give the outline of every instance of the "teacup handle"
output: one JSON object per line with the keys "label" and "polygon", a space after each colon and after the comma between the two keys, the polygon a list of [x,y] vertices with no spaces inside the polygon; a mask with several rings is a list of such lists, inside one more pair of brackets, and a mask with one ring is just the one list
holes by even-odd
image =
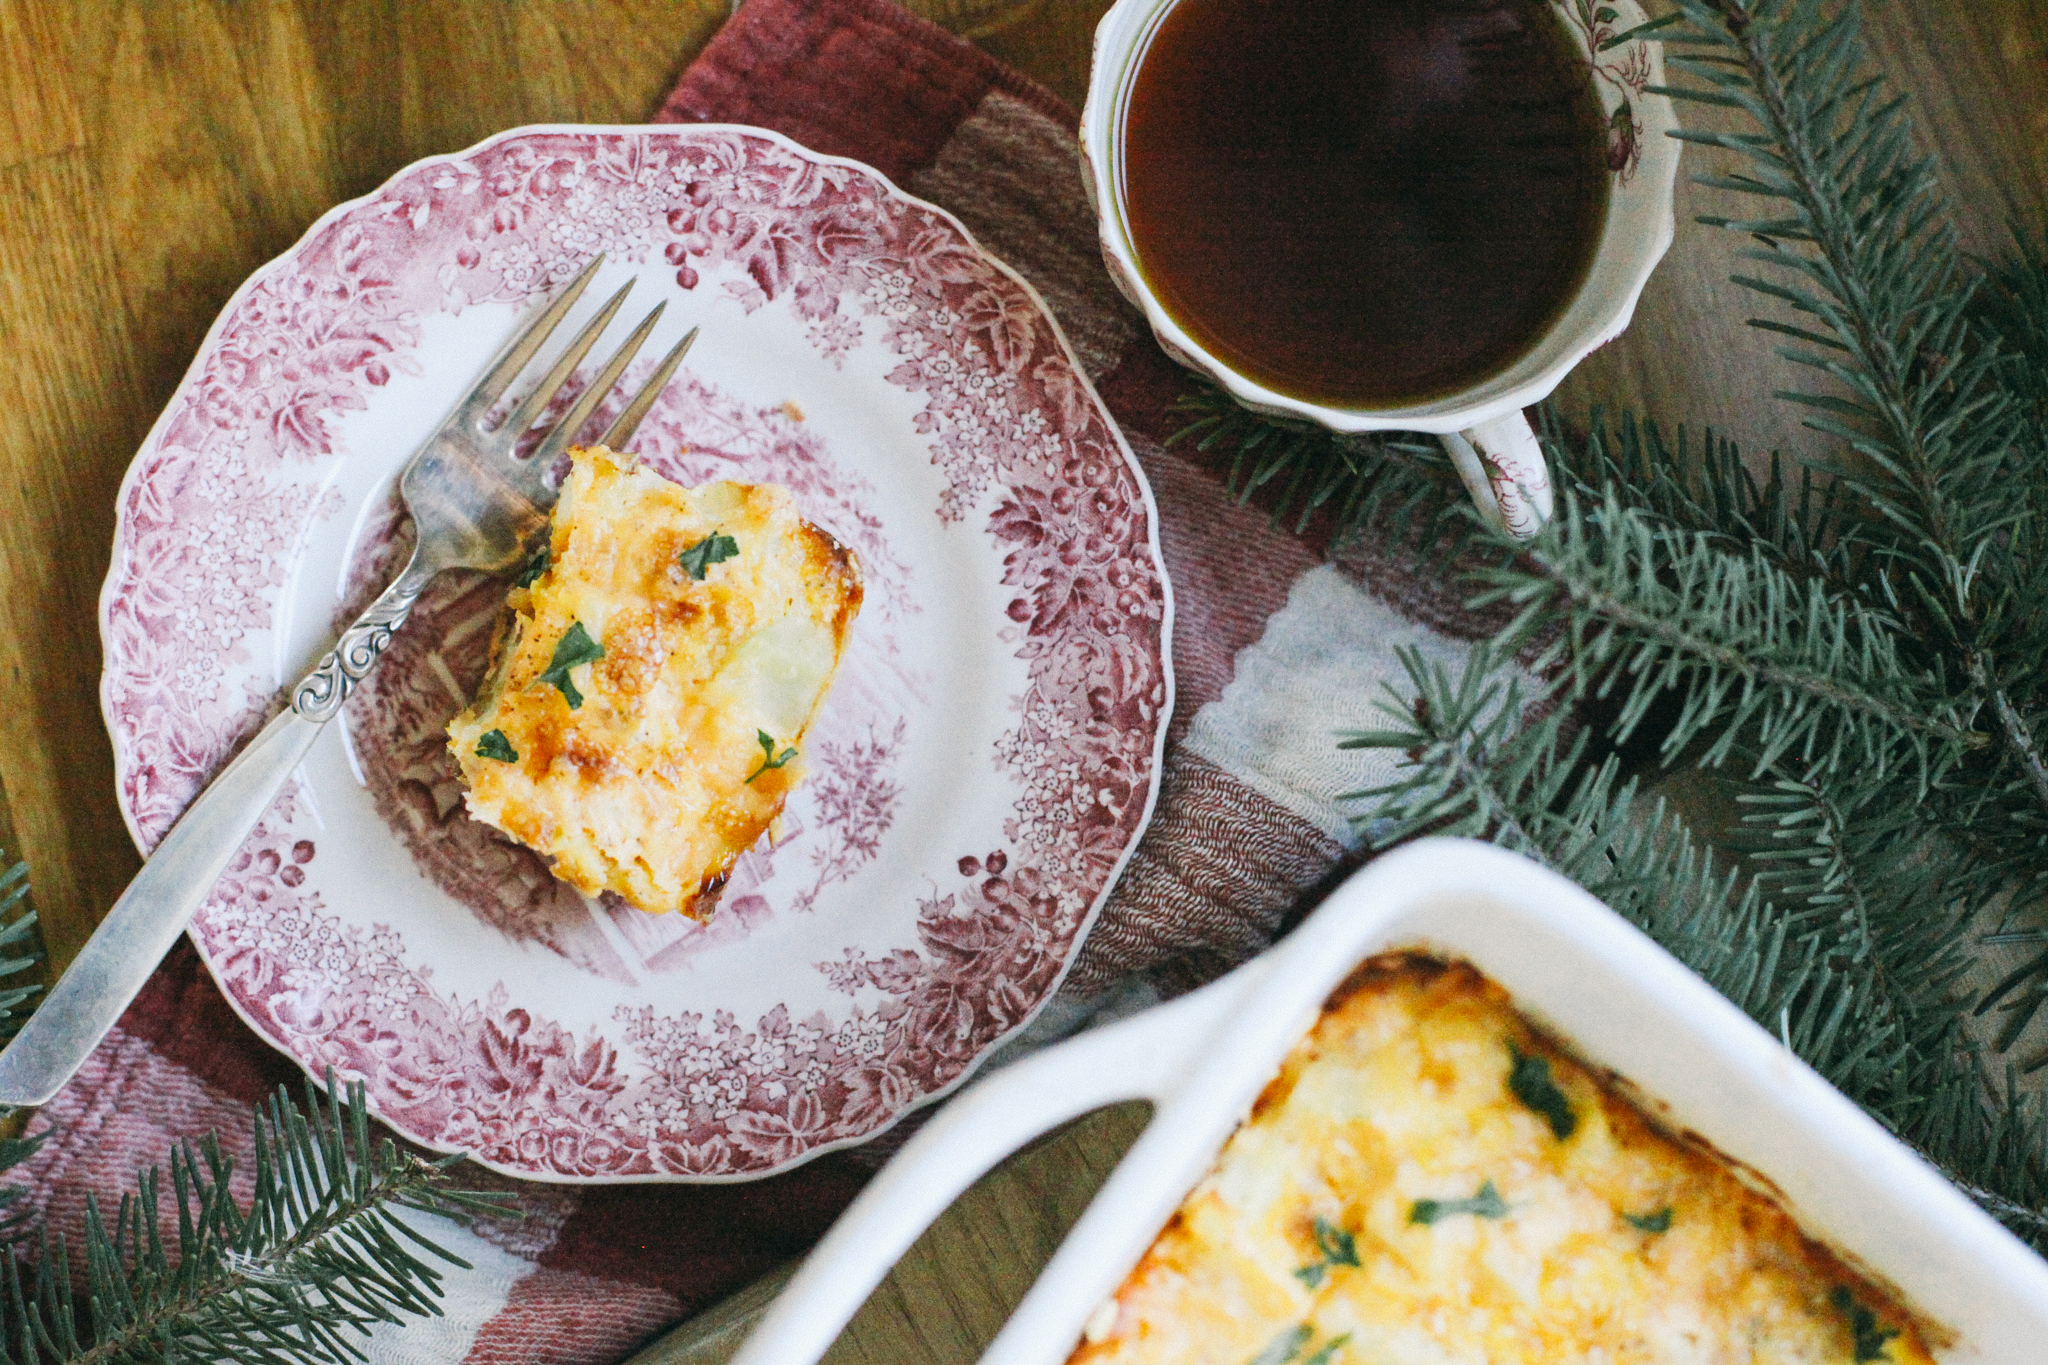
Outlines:
{"label": "teacup handle", "polygon": [[1553,505],[1552,492],[1540,444],[1527,417],[1518,409],[1457,433],[1447,433],[1440,437],[1456,469],[1482,515],[1520,540],[1533,537],[1550,518]]}

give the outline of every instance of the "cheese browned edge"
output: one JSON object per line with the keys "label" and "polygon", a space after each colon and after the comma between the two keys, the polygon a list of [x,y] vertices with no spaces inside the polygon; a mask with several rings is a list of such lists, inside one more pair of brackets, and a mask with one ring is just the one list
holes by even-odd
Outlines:
{"label": "cheese browned edge", "polygon": [[[802,774],[804,736],[838,664],[863,594],[858,564],[850,550],[797,514],[791,494],[779,486],[717,482],[686,489],[601,447],[576,450],[552,519],[545,571],[529,585],[510,589],[490,672],[473,703],[449,725],[450,747],[462,770],[470,813],[548,857],[556,875],[589,895],[611,890],[641,910],[708,917],[736,859],[770,829]],[[601,658],[566,670],[567,689],[544,677],[559,647],[577,624],[604,651]],[[680,556],[712,535],[731,536],[738,552],[693,576]],[[510,762],[484,756],[479,747],[495,731],[517,757]],[[771,768],[758,737],[766,733],[777,757],[794,748],[798,756]]]}
{"label": "cheese browned edge", "polygon": [[1739,1167],[1696,1140],[1670,1135],[1520,1018],[1504,992],[1467,965],[1393,953],[1369,960],[1337,991],[1200,1182],[1113,1297],[1092,1316],[1071,1365],[1439,1365],[1446,1361],[1644,1365],[1852,1365],[1857,1359],[1928,1365],[1930,1331],[1878,1286],[1805,1234],[1779,1205],[1747,1184]]}

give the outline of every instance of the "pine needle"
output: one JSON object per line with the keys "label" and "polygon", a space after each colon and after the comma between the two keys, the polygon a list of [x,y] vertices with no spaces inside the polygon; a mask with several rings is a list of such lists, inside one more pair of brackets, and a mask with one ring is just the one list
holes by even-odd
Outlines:
{"label": "pine needle", "polygon": [[[228,1192],[236,1167],[214,1137],[173,1147],[169,1168],[175,1247],[161,1237],[160,1216],[166,1193],[161,1169],[144,1172],[109,1221],[97,1197],[88,1193],[82,1265],[61,1237],[39,1236],[32,1253],[17,1245],[4,1253],[4,1297],[0,1297],[0,1361],[8,1365],[54,1365],[58,1362],[149,1365],[172,1361],[349,1362],[367,1358],[361,1346],[371,1326],[438,1314],[446,1267],[468,1267],[401,1218],[400,1209],[459,1219],[510,1211],[502,1199],[448,1188],[449,1163],[402,1153],[389,1138],[372,1142],[363,1087],[337,1088],[331,1076],[324,1091],[307,1082],[305,1108],[294,1106],[282,1089],[257,1111],[251,1206],[242,1210]],[[85,1303],[74,1299],[74,1283],[86,1287]]]}
{"label": "pine needle", "polygon": [[[2005,1225],[2048,1250],[2048,1114],[2024,1078],[2047,1067],[2048,971],[2048,419],[2048,231],[2023,225],[2003,262],[1966,260],[1931,161],[1915,149],[1907,105],[1869,65],[1851,0],[1677,0],[1678,12],[1619,40],[1667,42],[1674,96],[1734,111],[1747,127],[1676,133],[1694,145],[1698,182],[1729,196],[1728,210],[1701,221],[1745,235],[1736,282],[1756,298],[1789,380],[1777,391],[1829,455],[1755,473],[1725,432],[1666,435],[1629,414],[1595,415],[1583,437],[1542,416],[1560,511],[1534,542],[1514,543],[1450,508],[1456,492],[1427,450],[1395,440],[1351,442],[1237,411],[1211,389],[1187,400],[1201,448],[1228,459],[1232,488],[1300,521],[1321,513],[1379,536],[1456,538],[1479,605],[1511,610],[1512,623],[1455,678],[1410,656],[1408,685],[1384,698],[1385,726],[1346,742],[1406,752],[1401,781],[1353,794],[1361,828],[1379,844],[1436,831],[1490,838],[1573,877],[1645,929],[1929,1158]],[[1618,754],[1648,752],[1667,769],[1709,769],[1745,812],[1712,848],[1674,812],[1644,797]],[[1527,725],[1507,667],[1518,655],[1554,689],[1546,720]],[[2016,965],[1988,974],[1985,953],[2009,945],[2040,945]]]}

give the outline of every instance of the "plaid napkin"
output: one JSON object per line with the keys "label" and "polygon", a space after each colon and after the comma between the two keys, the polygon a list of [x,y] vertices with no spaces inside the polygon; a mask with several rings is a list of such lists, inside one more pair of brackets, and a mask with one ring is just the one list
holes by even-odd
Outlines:
{"label": "plaid napkin", "polygon": [[[750,0],[683,76],[657,119],[765,124],[823,152],[858,158],[960,217],[983,245],[1018,269],[1046,298],[1148,475],[1160,509],[1161,538],[1177,604],[1173,648],[1177,690],[1165,776],[1153,822],[1062,992],[1024,1047],[1203,980],[1258,951],[1351,861],[1358,842],[1338,794],[1386,779],[1392,760],[1336,751],[1332,731],[1369,726],[1382,683],[1402,678],[1393,650],[1405,644],[1452,665],[1481,630],[1437,570],[1367,546],[1330,547],[1275,528],[1261,510],[1238,506],[1198,456],[1162,443],[1180,422],[1170,406],[1190,381],[1153,346],[1140,316],[1114,290],[1101,264],[1077,162],[1074,111],[976,49],[882,0]],[[776,1178],[743,1185],[569,1188],[480,1177],[472,1183],[516,1191],[527,1216],[507,1224],[426,1229],[477,1267],[451,1277],[443,1317],[380,1333],[370,1347],[380,1362],[607,1362],[810,1246],[863,1182],[875,1158],[842,1152]],[[250,1103],[300,1073],[237,1020],[189,948],[181,943],[81,1074],[41,1114],[55,1137],[16,1173],[54,1229],[78,1237],[86,1192],[124,1189],[136,1168],[165,1160],[171,1139],[219,1129],[230,1150],[245,1148]]]}

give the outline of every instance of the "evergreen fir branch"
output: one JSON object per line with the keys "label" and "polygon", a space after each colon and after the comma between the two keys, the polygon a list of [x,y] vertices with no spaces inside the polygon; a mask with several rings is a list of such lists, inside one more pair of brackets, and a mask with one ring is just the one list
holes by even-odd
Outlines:
{"label": "evergreen fir branch", "polygon": [[2035,729],[2019,712],[2006,689],[1996,678],[1989,653],[1981,649],[1969,651],[1966,656],[1972,682],[1979,694],[1987,699],[1998,726],[2007,738],[2011,759],[2019,768],[2044,810],[2048,810],[2048,767],[2034,737]]}
{"label": "evergreen fir branch", "polygon": [[1202,382],[1176,399],[1176,409],[1191,420],[1166,439],[1167,446],[1192,438],[1195,450],[1220,458],[1229,455],[1225,487],[1242,502],[1262,500],[1278,524],[1293,515],[1293,529],[1300,533],[1318,514],[1328,517],[1333,539],[1368,525],[1422,528],[1429,538],[1445,533],[1447,516],[1460,505],[1459,484],[1435,439],[1397,433],[1343,435],[1309,423],[1249,412],[1216,385]]}
{"label": "evergreen fir branch", "polygon": [[[27,863],[17,860],[0,872],[0,978],[18,978],[44,961],[35,936],[36,914],[25,906],[29,888]],[[0,987],[0,1044],[18,1032],[29,1012],[22,1007],[42,992],[42,985],[34,983]],[[0,1139],[0,1170],[12,1165],[5,1141]]]}
{"label": "evergreen fir branch", "polygon": [[1393,748],[1405,751],[1413,773],[1399,783],[1342,794],[1340,801],[1374,802],[1370,835],[1375,846],[1386,847],[1426,833],[1489,839],[1517,852],[1535,856],[1545,847],[1542,836],[1515,817],[1519,806],[1549,806],[1569,778],[1578,750],[1560,756],[1556,744],[1556,720],[1526,731],[1518,724],[1525,700],[1517,683],[1490,677],[1491,647],[1475,645],[1470,664],[1454,682],[1442,667],[1426,663],[1411,646],[1397,651],[1414,691],[1411,699],[1389,687],[1376,707],[1394,723],[1390,728],[1344,734],[1339,749]]}
{"label": "evergreen fir branch", "polygon": [[447,1189],[448,1160],[432,1162],[399,1151],[391,1139],[372,1140],[363,1088],[352,1084],[344,1097],[330,1078],[325,1097],[309,1082],[304,1113],[279,1094],[256,1114],[254,1189],[246,1213],[228,1195],[235,1165],[213,1138],[174,1148],[169,1166],[178,1239],[174,1256],[159,1232],[160,1176],[155,1169],[140,1176],[136,1195],[124,1195],[110,1231],[96,1198],[87,1198],[83,1312],[72,1291],[76,1269],[63,1239],[44,1236],[32,1265],[16,1249],[5,1256],[4,1299],[0,1299],[0,1360],[12,1365],[88,1362],[105,1365],[183,1360],[255,1362],[343,1362],[364,1359],[359,1342],[373,1325],[438,1311],[443,1265],[468,1267],[400,1219],[399,1209],[458,1218],[507,1209],[500,1199]]}
{"label": "evergreen fir branch", "polygon": [[2048,1214],[2008,1198],[1963,1177],[1951,1169],[1936,1163],[1937,1169],[1963,1192],[2016,1233],[2039,1248],[2048,1243]]}
{"label": "evergreen fir branch", "polygon": [[[1992,270],[1977,297],[1977,327],[2012,360],[2001,377],[2014,399],[2016,452],[2011,465],[2037,514],[1996,541],[1981,573],[1986,582],[2001,589],[1987,615],[1980,687],[1987,693],[2005,731],[2013,737],[2012,756],[2037,802],[2048,783],[2048,772],[2037,737],[2042,734],[2044,679],[2048,679],[2048,532],[2038,511],[2048,507],[2048,231],[2034,241],[2015,231],[2015,256]],[[2048,862],[2048,843],[2034,808],[2022,812],[2017,802],[2003,802],[2009,822],[2035,825],[2034,837],[2022,836],[2009,861],[2038,869]]]}
{"label": "evergreen fir branch", "polygon": [[[1739,281],[1777,314],[1751,320],[1807,380],[1779,390],[1810,429],[1842,444],[1843,459],[1756,475],[1725,437],[1673,440],[1625,415],[1571,440],[1548,411],[1543,423],[1561,513],[1533,544],[1510,545],[1463,516],[1432,521],[1490,552],[1474,604],[1517,608],[1515,623],[1456,680],[1408,656],[1413,696],[1389,696],[1387,726],[1347,741],[1408,751],[1400,781],[1355,795],[1375,844],[1438,831],[1492,839],[1570,875],[1642,926],[1924,1154],[2010,1228],[2048,1250],[2048,1107],[2019,1081],[2048,1060],[2008,1055],[2048,1007],[2048,951],[2039,951],[1974,1001],[1967,980],[1989,942],[2048,944],[2048,309],[2048,238],[2015,233],[2017,254],[1994,267],[1964,260],[1929,160],[1915,152],[1904,103],[1867,67],[1853,0],[1678,0],[1681,21],[1635,35],[1672,44],[1671,69],[1692,88],[1667,92],[1737,112],[1747,126],[1678,134],[1732,161],[1699,181],[1755,204],[1705,220],[1748,236]],[[1233,486],[1290,512],[1340,509],[1390,457],[1213,407],[1202,441],[1234,453]],[[1719,861],[1662,805],[1642,800],[1609,747],[1647,726],[1670,765],[1714,767],[1747,801],[1734,863]],[[1511,655],[1540,648],[1558,710],[1530,725],[1506,669]],[[1993,905],[2008,917],[1989,941],[1971,937]],[[1409,528],[1369,510],[1356,523],[1396,536]]]}
{"label": "evergreen fir branch", "polygon": [[[18,860],[0,870],[0,979],[17,978],[39,966],[44,960],[35,936],[36,916],[26,903],[30,887],[26,862]],[[0,987],[0,1044],[13,1037],[25,1021],[28,1004],[44,989],[38,983]],[[26,1193],[19,1185],[0,1186],[0,1243],[20,1234],[33,1217],[33,1210],[21,1206]],[[0,1171],[8,1170],[28,1158],[41,1146],[48,1133],[28,1137],[0,1137]],[[17,1112],[11,1109],[0,1108],[0,1118]]]}
{"label": "evergreen fir branch", "polygon": [[1698,533],[1724,549],[1764,551],[1780,567],[1800,577],[1820,577],[1845,594],[1857,595],[1865,577],[1864,542],[1837,483],[1816,480],[1811,469],[1801,467],[1796,488],[1788,481],[1781,457],[1773,451],[1765,479],[1758,481],[1735,442],[1710,429],[1696,445],[1683,425],[1669,442],[1657,425],[1624,411],[1611,426],[1602,410],[1592,412],[1589,433],[1581,440],[1566,434],[1551,403],[1539,409],[1539,426],[1554,480],[1584,501],[1600,502],[1611,487],[1623,494],[1632,514],[1655,517],[1675,528]]}
{"label": "evergreen fir branch", "polygon": [[2021,1093],[2015,1073],[2008,1067],[2001,1087],[2002,1099],[1987,1105],[1980,1094],[1950,1083],[1932,1105],[1916,1136],[1923,1155],[2006,1227],[2044,1254],[2048,1254],[2048,1120],[2037,1097]]}
{"label": "evergreen fir branch", "polygon": [[1972,1045],[1964,1029],[1971,1001],[1962,984],[1974,962],[1967,946],[1967,928],[1982,907],[1946,842],[1930,836],[1909,794],[1883,783],[1833,782],[1782,770],[1769,774],[1765,789],[1737,797],[1750,811],[1744,823],[1762,838],[1751,854],[1758,888],[1787,911],[1801,915],[1809,934],[1827,950],[1830,971],[1857,974],[1863,985],[1861,1014],[1892,1042],[1891,1055],[1866,1066],[1839,1058],[1831,1078],[1901,1134],[1916,1140],[1930,1099],[1957,1085],[1980,1100]]}
{"label": "evergreen fir branch", "polygon": [[2034,456],[2023,463],[2035,471],[2036,486],[2042,481],[2043,458],[2048,456],[2048,227],[2043,228],[2039,237],[2032,240],[2017,228],[2013,230],[2014,254],[1993,268],[1976,297],[1978,326],[2019,361],[2006,379],[2019,401],[2019,417],[2026,431],[2026,444]]}
{"label": "evergreen fir branch", "polygon": [[1489,839],[1529,856],[1578,882],[1640,927],[1897,1132],[1926,1151],[1989,1211],[2038,1246],[2048,1248],[2048,1126],[2023,1105],[1990,1103],[1969,1061],[1958,982],[1967,964],[1958,944],[1970,907],[1938,895],[1941,870],[1898,843],[1891,809],[1871,803],[1850,809],[1810,781],[1779,778],[1754,814],[1775,854],[1773,870],[1744,884],[1696,843],[1685,825],[1656,801],[1640,809],[1635,782],[1621,780],[1615,759],[1584,766],[1584,737],[1564,743],[1561,712],[1524,724],[1516,689],[1498,680],[1495,651],[1482,644],[1457,679],[1411,650],[1401,653],[1413,695],[1390,689],[1379,707],[1389,725],[1345,738],[1343,747],[1403,749],[1408,770],[1399,781],[1347,795],[1361,806],[1355,818],[1377,847],[1427,832]]}
{"label": "evergreen fir branch", "polygon": [[1977,323],[1976,280],[1965,270],[1931,160],[1915,152],[1903,98],[1886,98],[1881,80],[1867,73],[1856,6],[1810,0],[1679,0],[1695,36],[1711,37],[1739,58],[1735,66],[1674,53],[1670,64],[1705,84],[1666,92],[1742,110],[1756,132],[1681,134],[1747,159],[1749,174],[1717,184],[1776,201],[1771,219],[1702,218],[1759,239],[1740,256],[1776,268],[1777,280],[1738,275],[1735,281],[1816,320],[1831,346],[1780,347],[1779,356],[1830,377],[1851,396],[1797,389],[1776,394],[1810,410],[1805,425],[1843,441],[1869,464],[1834,470],[1895,533],[1888,548],[1909,604],[1961,653],[1962,674],[1990,712],[1991,728],[2042,810],[2048,811],[2048,776],[2023,699],[2033,679],[2000,666],[1989,626],[1997,588],[1983,572],[2005,538],[2039,510],[2011,465],[2028,412],[2005,385],[2013,360]]}
{"label": "evergreen fir branch", "polygon": [[1966,726],[1938,676],[1914,673],[1899,656],[1889,614],[1832,594],[1823,583],[1793,577],[1761,554],[1722,549],[1710,534],[1673,529],[1632,514],[1611,486],[1589,514],[1571,491],[1560,489],[1557,514],[1519,559],[1476,575],[1487,586],[1474,605],[1505,601],[1521,609],[1525,621],[1563,620],[1566,631],[1532,667],[1561,669],[1576,698],[1622,692],[1616,739],[1626,739],[1661,697],[1678,696],[1682,706],[1661,747],[1672,756],[1703,735],[1710,737],[1701,765],[1716,767],[1742,743],[1752,745],[1758,772],[1788,755],[1824,773],[1855,762],[1879,778],[1910,762],[1923,789],[1986,739]]}
{"label": "evergreen fir branch", "polygon": [[1715,987],[1818,1064],[1842,1037],[1842,1021],[1855,1015],[1852,985],[1826,970],[1825,949],[1801,933],[1798,918],[1778,915],[1752,887],[1717,865],[1659,800],[1639,809],[1637,783],[1622,779],[1615,759],[1582,768],[1583,738],[1563,743],[1562,710],[1532,724],[1522,723],[1515,692],[1489,680],[1497,654],[1482,644],[1457,680],[1410,649],[1400,653],[1414,691],[1411,699],[1389,687],[1379,708],[1392,725],[1345,737],[1344,747],[1404,749],[1409,773],[1398,782],[1347,794],[1374,846],[1385,846],[1422,832],[1488,839],[1514,849],[1577,882],[1656,938]]}

